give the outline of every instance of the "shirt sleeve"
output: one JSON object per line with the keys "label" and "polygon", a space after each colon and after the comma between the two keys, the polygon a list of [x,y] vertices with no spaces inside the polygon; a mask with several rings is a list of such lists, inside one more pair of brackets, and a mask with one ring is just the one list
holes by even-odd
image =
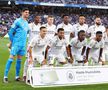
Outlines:
{"label": "shirt sleeve", "polygon": [[94,40],[90,40],[89,44],[88,42],[88,47],[91,48],[95,45],[95,41]]}
{"label": "shirt sleeve", "polygon": [[8,33],[10,41],[12,42],[13,40],[14,33],[15,33],[18,26],[18,20],[15,20]]}
{"label": "shirt sleeve", "polygon": [[101,44],[100,48],[104,48],[105,42],[103,39],[101,42]]}
{"label": "shirt sleeve", "polygon": [[49,40],[48,45],[50,47],[52,47],[56,42],[57,40],[55,36],[53,39]]}
{"label": "shirt sleeve", "polygon": [[75,44],[76,42],[77,44],[77,39],[76,41],[74,37],[72,40],[71,38],[71,41],[69,43],[70,46],[74,46]]}
{"label": "shirt sleeve", "polygon": [[37,42],[36,37],[34,37],[31,41],[29,45],[30,47],[34,47],[35,46]]}
{"label": "shirt sleeve", "polygon": [[89,26],[91,27],[88,27],[87,31],[88,35],[89,33],[90,35],[93,30],[93,26]]}

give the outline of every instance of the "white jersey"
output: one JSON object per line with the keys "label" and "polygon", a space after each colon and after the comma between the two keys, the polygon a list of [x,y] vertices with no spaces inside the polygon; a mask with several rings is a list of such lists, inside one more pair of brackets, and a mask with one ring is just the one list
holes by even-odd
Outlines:
{"label": "white jersey", "polygon": [[104,36],[105,28],[105,27],[101,25],[97,26],[98,25],[94,25],[90,26],[87,32],[89,34],[90,33],[91,34],[91,38],[94,38],[96,34],[97,31],[101,31],[103,34]]}
{"label": "white jersey", "polygon": [[57,54],[55,55],[60,54],[62,53],[63,55],[63,49],[62,49],[64,45],[65,47],[69,45],[68,44],[65,39],[61,39],[61,41],[58,36],[54,36],[53,40],[51,41],[50,42],[48,46],[50,46],[50,48],[49,53],[52,54]]}
{"label": "white jersey", "polygon": [[44,54],[45,50],[46,47],[49,41],[50,40],[46,37],[42,38],[41,37],[39,34],[38,36],[34,37],[30,43],[30,45],[28,46],[32,47],[32,53],[40,55],[39,54],[41,55]]}
{"label": "white jersey", "polygon": [[108,52],[108,36],[105,32],[105,36],[104,39],[105,41],[104,50]]}
{"label": "white jersey", "polygon": [[74,24],[73,27],[72,32],[73,32],[75,36],[75,38],[80,30],[84,30],[86,33],[88,29],[88,25],[86,24],[81,25],[78,23],[76,24]]}
{"label": "white jersey", "polygon": [[100,48],[104,48],[104,40],[103,39],[100,41],[99,42],[94,39],[91,39],[91,40],[88,45],[89,48],[91,48],[90,53],[91,56],[94,57],[99,57]]}
{"label": "white jersey", "polygon": [[29,24],[30,29],[28,41],[29,42],[36,36],[39,34],[41,25],[40,23],[36,25],[34,22]]}
{"label": "white jersey", "polygon": [[43,25],[41,26],[45,26],[47,29],[47,35],[51,40],[53,36],[54,36],[56,32],[56,26],[54,24],[50,25],[47,24],[49,23]]}
{"label": "white jersey", "polygon": [[75,55],[81,55],[82,49],[85,45],[86,47],[87,41],[85,38],[82,42],[78,40],[78,37],[76,37],[72,39],[71,38],[70,45],[72,48],[72,54]]}
{"label": "white jersey", "polygon": [[57,31],[59,28],[63,28],[65,33],[65,37],[68,42],[69,40],[70,34],[72,31],[72,26],[69,22],[68,24],[69,25],[67,25],[63,23],[59,24],[57,27]]}

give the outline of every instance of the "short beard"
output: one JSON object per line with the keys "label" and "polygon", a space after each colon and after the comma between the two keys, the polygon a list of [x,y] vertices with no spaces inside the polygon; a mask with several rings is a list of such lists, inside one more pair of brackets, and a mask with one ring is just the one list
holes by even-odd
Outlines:
{"label": "short beard", "polygon": [[96,23],[97,26],[98,24],[98,26],[102,24],[100,23]]}

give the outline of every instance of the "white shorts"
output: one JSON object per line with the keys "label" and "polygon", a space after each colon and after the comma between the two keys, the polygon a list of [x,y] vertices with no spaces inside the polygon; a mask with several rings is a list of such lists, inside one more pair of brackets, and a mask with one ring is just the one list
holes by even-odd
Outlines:
{"label": "white shorts", "polygon": [[54,61],[57,60],[59,62],[66,62],[66,60],[63,54],[54,55],[50,54],[49,53],[48,60],[49,65],[50,64],[54,64]]}
{"label": "white shorts", "polygon": [[[74,60],[73,65],[76,66],[83,66],[84,65],[83,60],[83,56],[81,55],[76,54],[78,55],[73,55]],[[77,62],[79,61],[82,61],[82,63]]]}
{"label": "white shorts", "polygon": [[44,59],[44,55],[33,55],[33,66],[36,66],[37,63],[43,64],[42,63]]}

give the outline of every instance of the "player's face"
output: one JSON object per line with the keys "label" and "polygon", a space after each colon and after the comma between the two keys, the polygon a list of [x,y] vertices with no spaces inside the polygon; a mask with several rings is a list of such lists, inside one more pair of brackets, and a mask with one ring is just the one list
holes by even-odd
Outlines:
{"label": "player's face", "polygon": [[40,23],[41,21],[41,17],[40,16],[36,16],[35,18],[35,22]]}
{"label": "player's face", "polygon": [[29,16],[29,10],[24,10],[26,11],[22,12],[22,16],[25,18],[28,18]]}
{"label": "player's face", "polygon": [[80,16],[79,18],[79,22],[80,24],[84,24],[85,22],[85,17],[84,16]]}
{"label": "player's face", "polygon": [[54,22],[54,18],[49,17],[47,20],[47,21],[49,24],[53,24]]}
{"label": "player's face", "polygon": [[64,31],[59,31],[58,33],[58,37],[61,39],[64,38]]}
{"label": "player's face", "polygon": [[101,24],[101,19],[100,18],[96,18],[95,21],[96,24],[99,25]]}
{"label": "player's face", "polygon": [[102,37],[102,34],[98,34],[96,35],[97,41],[101,41]]}
{"label": "player's face", "polygon": [[65,24],[66,23],[69,23],[69,16],[64,16],[63,20]]}
{"label": "player's face", "polygon": [[40,30],[40,35],[43,37],[45,37],[47,33],[47,29],[45,28],[44,28]]}
{"label": "player's face", "polygon": [[85,33],[80,33],[79,35],[79,39],[82,41],[85,39],[86,35]]}

